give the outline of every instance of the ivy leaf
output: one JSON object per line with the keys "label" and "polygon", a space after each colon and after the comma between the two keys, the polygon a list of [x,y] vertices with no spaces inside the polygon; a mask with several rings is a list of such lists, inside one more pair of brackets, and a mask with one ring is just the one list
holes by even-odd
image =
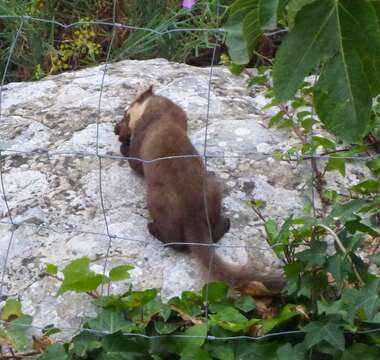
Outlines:
{"label": "ivy leaf", "polygon": [[78,355],[79,357],[84,358],[89,353],[95,350],[100,348],[102,345],[98,337],[94,334],[85,331],[85,330],[80,333],[80,334],[76,336],[72,339],[73,349],[74,354]]}
{"label": "ivy leaf", "polygon": [[90,259],[86,257],[73,261],[65,267],[63,271],[64,279],[62,284],[58,291],[57,295],[61,295],[68,291],[83,292],[87,292],[96,290],[103,280],[103,275],[97,274],[90,270]]}
{"label": "ivy leaf", "polygon": [[332,210],[324,222],[329,225],[339,220],[343,224],[349,221],[353,221],[358,219],[360,217],[355,213],[358,213],[362,207],[366,204],[366,200],[362,199],[356,199],[343,203],[339,203],[335,204]]}
{"label": "ivy leaf", "polygon": [[339,289],[344,279],[344,274],[347,269],[347,262],[346,258],[344,258],[339,254],[333,254],[335,255],[331,256],[327,259],[327,271],[331,273],[334,278],[336,282],[336,285]]}
{"label": "ivy leaf", "polygon": [[305,344],[309,350],[312,346],[322,343],[320,342],[325,341],[334,347],[344,352],[345,346],[345,339],[342,330],[339,325],[332,323],[326,323],[319,321],[313,321],[307,325],[303,328],[306,332],[305,340]]}
{"label": "ivy leaf", "polygon": [[98,314],[97,318],[91,320],[90,319],[88,323],[91,329],[108,332],[112,334],[120,331],[124,331],[128,332],[135,326],[132,322],[125,319],[122,313],[112,310],[105,309],[99,314]]}
{"label": "ivy leaf", "polygon": [[21,351],[25,349],[28,343],[28,339],[31,328],[32,321],[32,317],[28,315],[23,315],[17,319],[10,322],[8,326],[6,331],[9,338],[11,342],[12,347],[15,352]]}
{"label": "ivy leaf", "polygon": [[14,299],[8,299],[5,304],[2,310],[1,311],[1,320],[7,321],[11,320],[15,318],[18,318],[22,316],[22,306],[20,302]]}
{"label": "ivy leaf", "polygon": [[355,360],[359,359],[372,360],[378,360],[380,357],[380,349],[379,349],[374,346],[370,346],[366,344],[359,343],[355,343],[345,350],[342,355],[341,360]]}
{"label": "ivy leaf", "polygon": [[290,343],[286,343],[277,350],[277,352],[278,360],[305,360],[306,358],[307,349],[305,348],[304,344],[296,344],[293,348]]}
{"label": "ivy leaf", "polygon": [[256,308],[256,305],[254,300],[251,296],[245,295],[237,298],[234,302],[235,307],[244,312],[248,312]]}
{"label": "ivy leaf", "polygon": [[234,352],[232,348],[222,344],[209,343],[207,346],[208,349],[211,356],[212,355],[214,359],[222,360],[235,360]]}
{"label": "ivy leaf", "polygon": [[165,335],[170,334],[174,332],[184,324],[181,322],[168,323],[163,321],[159,321],[159,320],[154,322],[154,327],[158,334],[163,335]]}
{"label": "ivy leaf", "polygon": [[226,295],[228,291],[228,285],[222,282],[212,282],[205,285],[202,290],[202,299],[211,303],[219,301],[225,299]]}
{"label": "ivy leaf", "polygon": [[48,347],[46,353],[43,354],[37,359],[42,360],[66,360],[70,359],[66,352],[65,348],[63,344],[59,344],[55,343],[57,344],[53,344]]}
{"label": "ivy leaf", "polygon": [[251,319],[249,320],[236,309],[230,306],[226,306],[216,314],[210,314],[209,316],[211,324],[217,325],[226,330],[234,332],[246,331],[253,325],[261,321],[257,319]]}
{"label": "ivy leaf", "polygon": [[119,266],[112,268],[109,274],[109,277],[110,281],[122,281],[126,279],[130,278],[130,276],[129,271],[133,269],[133,266],[126,265],[123,265]]}
{"label": "ivy leaf", "polygon": [[276,353],[278,348],[280,344],[276,342],[263,343],[263,344],[258,343],[246,342],[240,341],[237,346],[236,355],[236,359],[239,360],[278,360]]}
{"label": "ivy leaf", "polygon": [[194,351],[188,351],[184,353],[181,354],[181,360],[192,360],[196,359],[197,360],[211,360],[211,359],[206,351],[200,348],[199,348]]}
{"label": "ivy leaf", "polygon": [[263,331],[264,335],[265,334],[269,332],[274,328],[279,325],[282,324],[288,320],[300,314],[300,313],[297,309],[296,305],[290,304],[286,304],[282,309],[279,315],[275,317],[270,319],[266,319],[261,322]]}
{"label": "ivy leaf", "polygon": [[181,338],[176,340],[178,351],[179,353],[184,354],[193,352],[204,344],[207,333],[207,324],[198,324],[200,325],[195,325],[189,328],[182,334],[190,337],[186,338]]}
{"label": "ivy leaf", "polygon": [[315,241],[312,241],[310,249],[305,250],[300,252],[296,254],[296,258],[306,263],[308,268],[315,266],[320,266],[324,264],[326,260],[326,255],[327,245],[325,242],[321,241],[313,240]]}
{"label": "ivy leaf", "polygon": [[141,291],[135,291],[126,296],[122,298],[121,299],[124,307],[127,308],[136,308],[144,306],[146,304],[156,298],[157,294],[157,290],[155,289],[147,289],[149,290]]}
{"label": "ivy leaf", "polygon": [[113,360],[148,359],[147,347],[146,342],[136,338],[132,338],[123,335],[119,332],[114,334],[105,336],[102,342],[103,347],[103,351],[99,358],[103,360]]}
{"label": "ivy leaf", "polygon": [[375,315],[378,311],[380,306],[379,291],[380,281],[374,281],[366,286],[359,289],[347,289],[343,295],[343,299],[346,304],[347,308],[352,319],[354,318],[359,311],[363,311],[365,315],[367,320],[372,320]]}

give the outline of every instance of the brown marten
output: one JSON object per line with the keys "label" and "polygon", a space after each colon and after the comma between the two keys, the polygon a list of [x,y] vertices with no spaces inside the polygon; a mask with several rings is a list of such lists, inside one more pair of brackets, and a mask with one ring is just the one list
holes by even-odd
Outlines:
{"label": "brown marten", "polygon": [[[192,245],[191,243],[211,244],[218,241],[229,229],[230,225],[229,219],[225,218],[221,215],[221,191],[215,177],[206,174],[202,159],[192,144],[187,134],[187,117],[184,111],[167,98],[153,94],[151,87],[137,97],[126,111],[123,118],[115,127],[115,132],[119,137],[121,144],[121,152],[124,156],[137,158],[149,161],[166,157],[187,155],[188,157],[172,159],[164,159],[151,162],[143,162],[129,159],[130,166],[138,173],[145,177],[147,185],[147,205],[152,221],[148,223],[148,228],[151,234],[164,243],[183,242],[197,256],[207,268],[212,264],[211,272],[218,278],[226,281],[233,286],[242,285],[252,281],[260,281],[270,290],[280,290],[284,285],[284,279],[280,276],[259,274],[248,267],[229,264],[216,254],[213,246]],[[207,205],[207,213],[205,206],[205,194]],[[209,224],[211,228],[211,239],[210,237]]]}

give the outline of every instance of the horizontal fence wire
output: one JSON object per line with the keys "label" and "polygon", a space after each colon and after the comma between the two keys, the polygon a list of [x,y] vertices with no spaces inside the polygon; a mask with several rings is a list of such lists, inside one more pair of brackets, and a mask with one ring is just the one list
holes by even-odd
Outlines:
{"label": "horizontal fence wire", "polygon": [[339,159],[351,161],[364,161],[364,162],[380,158],[380,155],[347,156],[340,156],[317,154],[319,153],[303,156],[295,154],[288,158],[279,158],[273,155],[260,153],[261,158],[254,158],[252,154],[198,154],[169,156],[161,157],[150,160],[146,160],[136,157],[130,157],[118,155],[103,154],[86,151],[51,151],[42,149],[26,151],[7,148],[2,148],[0,145],[0,151],[3,157],[9,157],[13,155],[18,155],[31,157],[36,156],[46,156],[47,158],[56,157],[91,157],[114,160],[122,160],[126,161],[131,160],[140,162],[146,164],[154,163],[159,161],[168,160],[193,158],[212,159],[238,159],[260,161],[265,161],[269,159],[284,162],[294,162],[307,161],[312,159],[321,160]]}
{"label": "horizontal fence wire", "polygon": [[[317,153],[301,156],[297,154],[283,159],[267,154],[263,159],[254,159],[252,155],[242,154],[207,154],[208,140],[207,132],[209,123],[210,105],[210,96],[213,65],[217,43],[213,49],[214,55],[210,65],[204,145],[204,154],[194,155],[170,156],[149,160],[131,157],[103,154],[99,153],[99,127],[101,112],[101,104],[106,72],[110,61],[111,51],[116,29],[125,29],[133,31],[147,31],[161,36],[173,33],[184,32],[226,33],[225,28],[178,28],[161,31],[155,29],[128,25],[116,22],[115,12],[116,0],[114,0],[113,7],[113,22],[99,21],[80,21],[68,24],[52,20],[30,16],[0,15],[0,19],[10,21],[14,20],[21,21],[18,30],[10,48],[0,87],[0,121],[2,117],[2,97],[5,79],[14,50],[20,34],[25,23],[30,22],[48,23],[67,29],[84,25],[93,25],[108,26],[113,28],[112,39],[109,46],[101,83],[98,106],[98,114],[96,124],[96,152],[70,151],[59,151],[42,149],[26,151],[11,149],[0,146],[0,179],[7,215],[9,221],[0,221],[0,225],[10,225],[10,236],[2,269],[0,289],[0,300],[3,296],[3,289],[11,245],[14,240],[14,235],[18,228],[22,226],[35,228],[60,233],[73,233],[107,237],[108,241],[103,271],[105,275],[112,240],[117,239],[136,242],[144,244],[152,244],[148,241],[110,234],[102,189],[102,159],[139,161],[146,164],[164,160],[185,159],[197,157],[203,158],[207,166],[207,159],[248,159],[257,161],[271,159],[288,162],[313,161],[318,160],[341,159],[356,161],[367,161],[379,158],[379,156],[364,155],[360,156],[335,156],[331,154],[326,155]],[[35,224],[24,222],[18,223],[14,221],[10,209],[3,177],[5,172],[3,162],[7,157],[11,157],[17,155],[23,156],[70,157],[95,157],[99,163],[99,169],[98,173],[100,200],[106,232],[105,233],[75,229],[66,229],[44,224]],[[122,333],[127,336],[150,339],[163,338],[200,338],[212,341],[248,340],[259,341],[266,339],[287,336],[300,336],[306,333],[302,330],[269,333],[262,336],[234,336],[230,337],[204,336],[196,336],[176,334],[150,336],[136,333]],[[180,245],[208,246],[218,248],[251,248],[258,249],[258,246],[240,245],[192,243],[172,242],[163,246]],[[81,328],[61,327],[62,331],[76,332],[83,331],[100,335],[108,335],[112,332]],[[366,334],[379,332],[380,328],[358,331],[357,334]],[[43,331],[43,327],[25,324],[29,328]],[[287,31],[287,28],[273,32],[272,35],[281,32]],[[213,264],[209,263],[209,276]],[[2,325],[7,326],[8,322],[0,321]],[[315,210],[314,195],[313,197],[313,207]],[[17,325],[22,327],[23,323]],[[207,200],[205,196],[205,206]]]}

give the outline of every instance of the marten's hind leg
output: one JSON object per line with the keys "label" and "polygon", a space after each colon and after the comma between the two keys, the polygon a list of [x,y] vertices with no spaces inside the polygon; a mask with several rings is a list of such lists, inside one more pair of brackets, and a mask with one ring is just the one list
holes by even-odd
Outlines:
{"label": "marten's hind leg", "polygon": [[230,227],[230,222],[229,218],[223,217],[221,215],[222,210],[221,201],[221,192],[219,184],[215,180],[214,176],[208,174],[207,179],[207,196],[208,212],[212,233],[213,242],[218,242],[222,238],[225,233],[229,231]]}
{"label": "marten's hind leg", "polygon": [[[148,208],[153,221],[148,223],[148,229],[151,235],[152,235],[160,241],[166,244],[171,243],[181,243],[184,239],[183,230],[181,226],[179,221],[176,221],[171,215],[166,213],[164,208],[159,203],[155,201],[155,196],[154,192],[148,192],[147,201],[148,199]],[[183,251],[188,249],[188,246],[179,244],[174,245],[168,245],[173,248],[173,249]],[[159,198],[163,196],[160,194]],[[161,201],[164,199],[158,199]]]}

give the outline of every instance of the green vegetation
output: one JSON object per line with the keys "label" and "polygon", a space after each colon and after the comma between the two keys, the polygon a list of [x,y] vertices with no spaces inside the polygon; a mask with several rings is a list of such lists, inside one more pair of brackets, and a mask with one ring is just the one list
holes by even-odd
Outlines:
{"label": "green vegetation", "polygon": [[[7,74],[6,81],[14,81],[39,79],[44,76],[96,64],[105,60],[112,36],[112,27],[92,24],[74,26],[66,29],[54,24],[25,20],[21,33],[11,60],[11,66]],[[209,1],[201,0],[191,10],[183,9],[179,0],[120,0],[116,2],[115,21],[121,24],[149,28],[159,32],[177,29],[204,28],[218,27],[218,22],[224,18],[230,0],[222,1],[219,11],[220,17],[216,15],[216,0]],[[216,41],[222,41],[224,34],[212,32],[176,32],[163,35],[143,30],[131,31],[118,27],[111,53],[111,60],[134,59],[143,59],[161,57],[180,62],[193,60],[213,47]],[[0,4],[0,15],[26,15],[67,24],[83,21],[96,21],[113,22],[113,0],[77,0],[73,1],[49,0],[2,0]],[[3,69],[20,23],[20,19],[2,19],[0,23],[0,65]]]}
{"label": "green vegetation", "polygon": [[[128,280],[131,267],[126,265],[113,268],[107,276],[90,271],[90,259],[82,258],[69,264],[61,271],[53,264],[47,265],[46,272],[62,283],[57,295],[70,291],[86,293],[97,304],[98,316],[88,320],[77,335],[66,343],[51,343],[51,335],[60,331],[52,325],[43,329],[41,336],[34,338],[34,346],[41,359],[217,359],[221,360],[246,359],[285,360],[327,359],[348,360],[358,358],[376,360],[380,358],[380,279],[374,270],[380,266],[379,240],[380,178],[379,134],[380,130],[379,74],[380,70],[380,3],[376,1],[336,0],[235,0],[231,6],[226,24],[229,55],[222,58],[234,73],[239,73],[250,62],[265,34],[288,31],[274,59],[266,58],[267,63],[274,62],[274,66],[261,67],[249,82],[249,86],[266,86],[269,107],[275,107],[278,111],[269,121],[268,126],[289,129],[299,138],[299,144],[273,155],[280,161],[310,161],[314,173],[306,184],[320,196],[321,206],[313,212],[312,199],[305,206],[304,215],[297,217],[291,214],[281,222],[264,218],[259,210],[263,203],[259,198],[252,205],[263,221],[267,240],[283,263],[288,283],[280,296],[257,297],[257,289],[245,288],[240,293],[232,292],[222,283],[211,283],[199,293],[187,291],[166,303],[162,302],[156,289],[135,291],[132,286],[123,294],[112,293],[112,282]],[[55,65],[68,64],[74,68],[99,59],[109,43],[109,34],[89,24],[66,33],[70,42],[53,35],[51,47],[55,49]],[[1,345],[10,347],[16,352],[23,352],[30,341],[31,317],[22,313],[21,303],[9,299],[2,309]],[[134,52],[136,56],[157,55],[166,46],[173,46],[173,38],[138,32],[127,35],[127,42],[122,41],[119,33],[114,55],[122,57],[131,50],[122,49],[128,42],[132,49],[148,49],[152,52]],[[333,171],[344,178],[351,157],[363,157],[370,176],[348,189],[329,189],[325,179],[326,173]],[[212,23],[196,11],[215,2],[199,1],[196,8],[179,20],[177,14],[188,10],[175,9],[176,23],[182,26],[199,26]],[[177,34],[185,37],[197,36],[188,51],[207,48],[213,40],[203,35]],[[35,51],[30,40],[22,39],[17,50],[17,61],[30,51]],[[364,260],[358,254],[358,250],[373,243],[375,251]],[[156,19],[155,26],[167,29],[175,23],[161,17]],[[51,71],[53,62],[48,66],[43,65],[44,51],[42,57],[34,66],[40,65],[38,74]],[[168,3],[160,7],[168,17],[178,4]],[[12,37],[17,26],[13,23],[2,34]],[[12,66],[13,74],[23,67],[15,61]],[[110,290],[108,295],[102,295],[98,288]],[[316,160],[315,153],[329,158]],[[60,21],[64,21],[65,12],[61,10]],[[77,14],[78,18],[89,15],[84,12]],[[53,71],[66,70],[62,66]]]}

